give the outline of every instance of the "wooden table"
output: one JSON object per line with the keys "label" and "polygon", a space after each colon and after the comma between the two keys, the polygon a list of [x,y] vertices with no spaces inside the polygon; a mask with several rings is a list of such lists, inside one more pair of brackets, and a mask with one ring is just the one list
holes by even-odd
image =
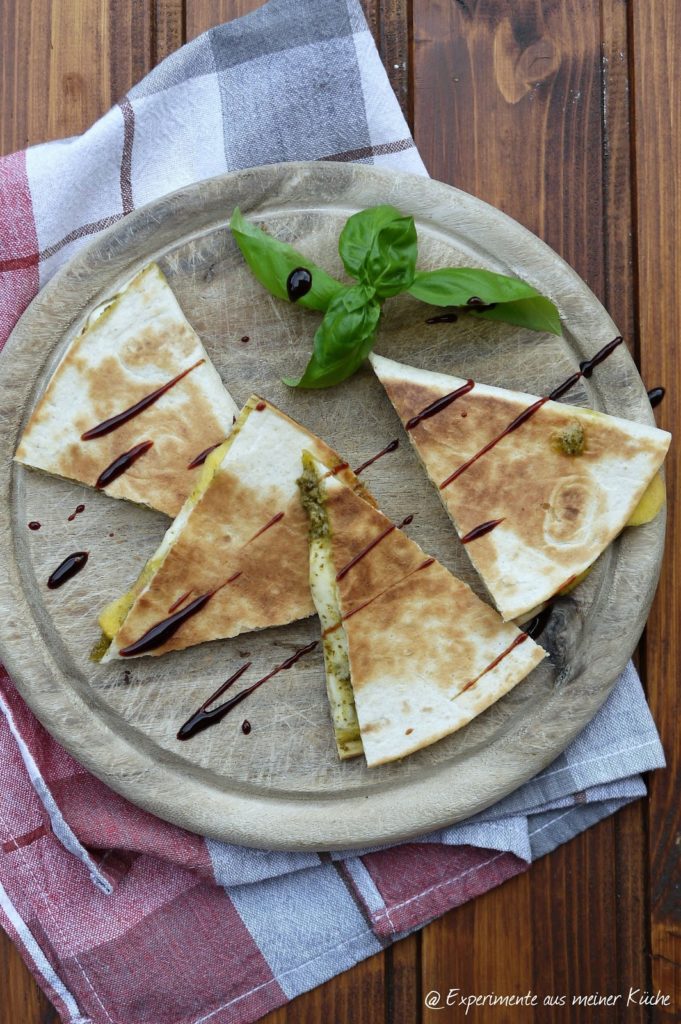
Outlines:
{"label": "wooden table", "polygon": [[[574,267],[610,311],[637,357],[645,383],[668,388],[657,422],[681,435],[679,328],[681,321],[681,83],[676,66],[681,48],[681,4],[673,0],[364,0],[365,9],[386,67],[431,175],[494,203],[540,236]],[[681,572],[681,487],[674,453],[668,462],[669,536],[660,588],[638,659],[670,765],[649,780],[650,794],[533,865],[532,869],[267,1017],[268,1024],[378,1024],[461,1019],[462,1011],[424,1009],[423,999],[430,990],[454,987],[473,993],[534,991],[539,994],[625,993],[631,988],[669,994],[677,1014],[681,1009],[681,917],[678,898],[678,860],[681,843],[678,642],[681,602],[677,573]],[[159,60],[202,31],[261,5],[257,0],[0,0],[0,154],[84,130]],[[59,1021],[4,934],[0,938],[0,1024],[52,1024]],[[632,1005],[625,1009],[502,1009],[472,1011],[470,1021],[509,1022],[673,1021],[676,1012]]]}

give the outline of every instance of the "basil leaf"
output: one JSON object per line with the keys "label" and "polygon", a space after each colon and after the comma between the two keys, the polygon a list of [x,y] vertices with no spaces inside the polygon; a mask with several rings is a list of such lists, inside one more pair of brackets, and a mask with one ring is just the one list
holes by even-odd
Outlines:
{"label": "basil leaf", "polygon": [[303,374],[299,379],[285,378],[283,382],[292,387],[323,388],[337,384],[349,377],[357,370],[372,349],[381,313],[381,306],[372,287],[360,284],[347,288],[332,299],[320,326],[315,334],[312,355]]}
{"label": "basil leaf", "polygon": [[488,319],[524,327],[532,330],[562,335],[562,330],[559,313],[555,305],[548,299],[538,294],[536,297],[498,304],[492,309],[480,311],[474,315]]}
{"label": "basil leaf", "polygon": [[363,210],[349,217],[344,226],[339,237],[339,252],[346,270],[351,275],[359,279],[367,255],[373,244],[375,238],[381,228],[403,217],[401,212],[394,207],[387,205],[382,205]]}
{"label": "basil leaf", "polygon": [[245,219],[237,206],[233,212],[230,222],[231,231],[250,269],[259,282],[278,298],[289,301],[286,284],[288,277],[293,270],[302,267],[308,270],[312,277],[312,286],[309,292],[297,300],[297,305],[324,312],[333,298],[344,290],[345,286],[292,247],[276,239]]}
{"label": "basil leaf", "polygon": [[408,289],[409,293],[422,301],[439,306],[466,306],[469,299],[474,297],[480,299],[484,304],[505,303],[539,296],[539,292],[521,280],[481,269],[461,267],[462,268],[445,268],[437,270],[417,273],[412,284]]}
{"label": "basil leaf", "polygon": [[359,212],[348,219],[339,239],[339,251],[346,270],[361,281],[374,287],[379,297],[384,298],[394,295],[408,288],[414,279],[417,253],[417,236],[413,217],[404,216],[395,207],[384,205]]}

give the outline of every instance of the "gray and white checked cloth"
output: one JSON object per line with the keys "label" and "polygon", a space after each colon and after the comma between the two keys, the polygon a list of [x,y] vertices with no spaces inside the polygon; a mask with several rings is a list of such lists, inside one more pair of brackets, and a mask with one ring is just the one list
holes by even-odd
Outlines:
{"label": "gray and white checked cloth", "polygon": [[[79,1024],[216,1024],[251,1021],[445,912],[524,870],[535,859],[646,792],[640,773],[664,765],[662,749],[635,670],[629,665],[602,710],[568,749],[534,780],[475,818],[412,842],[383,849],[329,854],[268,853],[206,840],[139,811],[86,772],[39,726],[5,673],[0,672],[0,920],[64,1020]],[[254,165],[293,160],[357,161],[426,174],[381,64],[357,0],[272,0],[255,13],[209,31],[164,61],[82,136],[38,146],[0,160],[0,346],[35,293],[88,239],[142,205],[197,180]]]}

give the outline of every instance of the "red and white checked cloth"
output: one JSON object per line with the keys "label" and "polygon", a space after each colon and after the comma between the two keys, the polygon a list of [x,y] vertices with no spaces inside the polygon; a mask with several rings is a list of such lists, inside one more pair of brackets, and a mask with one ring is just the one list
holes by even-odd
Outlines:
{"label": "red and white checked cloth", "polygon": [[[153,817],[123,800],[80,767],[42,728],[0,670],[0,922],[19,947],[32,972],[65,1021],[81,1024],[222,1024],[251,1021],[368,956],[400,936],[527,868],[531,861],[646,791],[638,773],[664,764],[661,747],[638,680],[630,666],[597,717],[562,756],[534,780],[477,818],[408,844],[382,850],[329,855],[269,853],[206,840]],[[256,13],[210,31],[163,62],[83,136],[40,146],[0,159],[0,346],[37,290],[85,240],[148,201],[196,180],[250,165],[305,159],[362,161],[425,174],[356,0],[272,0]]]}

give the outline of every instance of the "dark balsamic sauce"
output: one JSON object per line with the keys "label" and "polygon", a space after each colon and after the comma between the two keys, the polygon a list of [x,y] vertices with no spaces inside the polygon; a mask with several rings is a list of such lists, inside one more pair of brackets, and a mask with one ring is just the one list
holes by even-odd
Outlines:
{"label": "dark balsamic sauce", "polygon": [[192,371],[206,361],[202,358],[188,368],[154,391],[145,396],[139,401],[125,410],[89,429],[81,435],[81,440],[86,441],[100,437],[114,431],[155,403],[158,399]]}
{"label": "dark balsamic sauce", "polygon": [[522,412],[499,434],[473,456],[465,462],[439,485],[441,491],[455,480],[481,457],[493,448],[506,436],[514,431],[533,416],[546,402],[557,399],[565,393],[582,377],[589,378],[594,368],[604,361],[623,341],[622,336],[618,336],[602,347],[591,359],[580,362],[580,369],[555,388],[548,396],[540,398]]}
{"label": "dark balsamic sauce", "polygon": [[262,527],[245,543],[249,544],[250,543],[284,518],[285,512],[281,511],[275,515]]}
{"label": "dark balsamic sauce", "polygon": [[41,525],[43,525],[38,521],[32,521],[28,523],[28,528],[33,531],[36,531],[41,529]]}
{"label": "dark balsamic sauce", "polygon": [[494,309],[497,303],[485,303],[479,296],[472,296],[467,300],[466,305],[476,312],[481,312]]}
{"label": "dark balsamic sauce", "polygon": [[187,465],[188,470],[195,468],[205,463],[208,456],[224,442],[219,441],[214,444],[206,448],[190,461]]}
{"label": "dark balsamic sauce", "polygon": [[344,565],[336,574],[336,581],[339,581],[372,550],[386,537],[396,529],[401,529],[413,521],[414,515],[412,514],[404,518],[400,524],[396,525],[392,523],[385,529],[364,548]]}
{"label": "dark balsamic sauce", "polygon": [[165,644],[177,632],[184,622],[202,610],[215,594],[225,586],[233,582],[243,574],[239,570],[223,583],[209,592],[200,595],[183,608],[170,615],[153,626],[134,642],[119,651],[120,656],[125,657],[138,655],[157,648]]}
{"label": "dark balsamic sauce", "polygon": [[484,536],[491,532],[495,527],[502,523],[505,519],[501,518],[494,520],[488,521],[478,525],[461,538],[461,543],[465,544]]}
{"label": "dark balsamic sauce", "polygon": [[307,294],[312,289],[312,276],[309,270],[302,267],[293,269],[287,279],[286,286],[288,297],[291,302],[296,302]]}
{"label": "dark balsamic sauce", "polygon": [[213,724],[222,718],[222,706],[211,710],[206,709],[239,679],[251,666],[252,662],[246,662],[215,691],[207,699],[193,715],[182,725],[177,734],[177,739],[185,740]]}
{"label": "dark balsamic sauce", "polygon": [[147,440],[133,447],[133,448],[117,457],[108,467],[102,471],[95,484],[96,489],[101,489],[107,486],[115,480],[125,472],[154,445],[152,440]]}
{"label": "dark balsamic sauce", "polygon": [[250,734],[252,728],[250,723],[248,720],[244,720],[241,726],[242,733],[246,735]]}
{"label": "dark balsamic sauce", "polygon": [[172,637],[187,620],[202,610],[214,595],[216,591],[211,591],[197,597],[184,608],[174,613],[149,629],[137,640],[120,650],[119,654],[123,657],[140,655],[163,645]]}
{"label": "dark balsamic sauce", "polygon": [[529,634],[525,631],[520,633],[508,647],[499,655],[476,677],[472,680],[461,690],[457,696],[466,691],[479,681],[480,678],[491,671],[507,656],[517,647],[529,639]]}
{"label": "dark balsamic sauce", "polygon": [[441,490],[445,488],[455,480],[481,457],[497,445],[498,442],[517,429],[534,415],[550,398],[541,398],[524,410],[498,435],[489,442],[473,456],[459,467],[447,478],[440,485]]}
{"label": "dark balsamic sauce", "polygon": [[189,590],[181,595],[168,609],[168,613],[170,614],[176,611],[184,602],[188,598],[193,591]]}
{"label": "dark balsamic sauce", "polygon": [[360,474],[378,460],[387,454],[394,452],[399,446],[399,439],[394,439],[379,452],[375,455],[367,460],[354,470],[356,476]]}
{"label": "dark balsamic sauce", "polygon": [[185,740],[208,727],[222,720],[230,711],[259,687],[281,671],[289,669],[304,655],[318,646],[319,641],[313,641],[297,650],[292,655],[266,675],[241,691],[227,701],[215,708],[207,710],[208,706],[236,681],[250,666],[250,661],[244,665],[213,694],[207,700],[191,718],[187,720],[177,733],[177,739]]}
{"label": "dark balsamic sauce", "polygon": [[430,318],[426,319],[425,323],[430,325],[434,324],[458,322],[458,314],[453,312],[448,313],[437,315]]}
{"label": "dark balsamic sauce", "polygon": [[71,522],[75,520],[78,515],[85,511],[85,504],[79,504],[76,508],[73,513],[72,513],[67,517],[67,521]]}
{"label": "dark balsamic sauce", "polygon": [[470,379],[463,385],[454,391],[443,396],[431,403],[417,414],[407,421],[404,428],[408,431],[414,429],[420,422],[433,416],[446,408],[459,398],[469,393],[474,388],[474,381]]}
{"label": "dark balsamic sauce", "polygon": [[267,406],[265,402],[261,401],[257,403],[255,407],[255,411],[259,411],[260,412],[265,410]]}
{"label": "dark balsamic sauce", "polygon": [[[341,624],[372,603],[376,598],[369,598],[342,616],[341,621],[323,631],[322,636],[324,637],[340,628]],[[409,575],[427,568],[435,563],[435,558],[429,557],[420,565],[415,569]]]}
{"label": "dark balsamic sauce", "polygon": [[89,552],[75,552],[68,556],[54,571],[48,579],[47,583],[48,589],[57,589],[82,570],[88,561]]}
{"label": "dark balsamic sauce", "polygon": [[243,344],[248,343],[250,340],[250,336],[246,335],[243,335],[240,340]]}
{"label": "dark balsamic sauce", "polygon": [[623,341],[623,336],[617,336],[597,352],[591,359],[579,363],[581,375],[586,378],[590,378],[595,367],[604,361]]}
{"label": "dark balsamic sauce", "polygon": [[658,386],[650,389],[647,393],[651,406],[654,408],[662,402],[666,392],[664,387]]}

